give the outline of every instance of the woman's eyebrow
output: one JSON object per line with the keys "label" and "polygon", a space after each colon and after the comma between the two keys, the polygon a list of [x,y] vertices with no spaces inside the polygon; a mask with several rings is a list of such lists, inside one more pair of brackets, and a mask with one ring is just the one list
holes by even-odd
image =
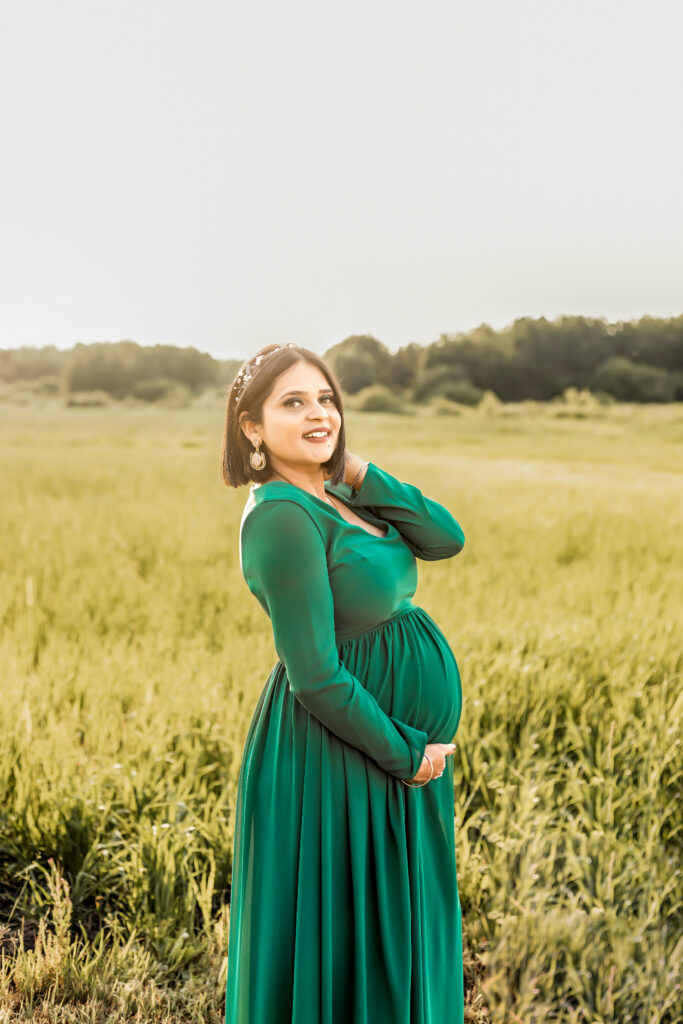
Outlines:
{"label": "woman's eyebrow", "polygon": [[[280,398],[284,398],[288,395],[304,395],[307,393],[305,391],[295,390],[291,390],[280,395]],[[326,393],[333,393],[333,390],[330,388],[322,388],[319,390],[319,394]]]}

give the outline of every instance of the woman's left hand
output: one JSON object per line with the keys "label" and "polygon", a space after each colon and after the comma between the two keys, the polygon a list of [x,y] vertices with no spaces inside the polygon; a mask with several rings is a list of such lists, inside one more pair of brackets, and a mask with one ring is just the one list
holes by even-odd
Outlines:
{"label": "woman's left hand", "polygon": [[[349,486],[352,485],[361,468],[363,467],[366,461],[346,449],[345,454],[344,474],[343,479]],[[324,479],[327,480],[331,477],[331,473],[327,467],[323,466]]]}
{"label": "woman's left hand", "polygon": [[[345,466],[344,471],[344,481],[350,486],[353,484],[361,469],[365,466],[366,460],[346,450]],[[364,476],[364,472],[358,482],[357,489],[360,485]]]}

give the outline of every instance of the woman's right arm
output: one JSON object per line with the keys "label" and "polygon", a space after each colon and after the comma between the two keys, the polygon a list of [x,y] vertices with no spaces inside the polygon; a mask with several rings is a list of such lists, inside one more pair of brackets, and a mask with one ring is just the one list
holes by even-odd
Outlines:
{"label": "woman's right arm", "polygon": [[333,733],[371,758],[387,773],[402,779],[413,778],[423,763],[428,734],[396,719],[384,712],[372,695],[340,660],[335,638],[333,597],[330,585],[323,537],[309,512],[294,500],[284,498],[257,504],[247,515],[242,526],[242,566],[247,583],[270,617],[278,655],[285,668],[292,693],[301,704]]}

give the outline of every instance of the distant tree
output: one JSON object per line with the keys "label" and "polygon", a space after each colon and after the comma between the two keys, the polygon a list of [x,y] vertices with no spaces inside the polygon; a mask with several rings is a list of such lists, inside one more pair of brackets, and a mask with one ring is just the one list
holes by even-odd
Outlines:
{"label": "distant tree", "polygon": [[118,399],[134,393],[135,388],[145,381],[153,381],[164,378],[186,385],[191,391],[196,392],[203,386],[216,383],[218,364],[209,354],[201,353],[193,347],[183,348],[165,345],[145,347],[131,341],[112,343],[76,344],[66,370],[66,390],[70,392],[102,389]]}
{"label": "distant tree", "polygon": [[675,377],[659,367],[636,364],[622,357],[611,357],[598,367],[593,375],[592,389],[606,392],[621,401],[644,402],[670,402],[676,399],[677,388]]}
{"label": "distant tree", "polygon": [[[590,388],[596,369],[609,358],[619,354],[634,362],[668,369],[683,368],[683,317],[671,320],[644,319],[630,324],[610,324],[604,319],[565,316],[551,321],[544,318],[520,318],[499,332],[484,324],[466,334],[444,335],[426,349],[421,377],[416,386],[416,395],[431,390],[431,382],[438,377],[440,389],[449,376],[447,371],[436,374],[435,367],[447,367],[454,382],[466,377],[477,387],[495,392],[504,402],[528,399],[547,400],[561,395],[567,387]],[[635,389],[632,400],[637,401],[643,386],[648,394],[671,393],[671,387],[655,384],[651,374],[641,378],[632,377]]]}
{"label": "distant tree", "polygon": [[370,335],[353,335],[327,350],[324,356],[336,373],[345,392],[355,394],[365,387],[375,384],[388,384],[393,357],[385,345]]}
{"label": "distant tree", "polygon": [[226,387],[231,384],[242,364],[243,360],[231,359],[233,360],[220,360],[215,362],[215,373],[214,382],[225,386]]}
{"label": "distant tree", "polygon": [[418,379],[421,375],[425,354],[425,348],[414,342],[402,347],[392,356],[388,368],[386,385],[394,391],[402,393],[412,392]]}
{"label": "distant tree", "polygon": [[683,315],[676,318],[665,319],[646,316],[631,322],[618,322],[610,333],[614,340],[614,354],[623,356],[636,363],[657,366],[670,370],[683,369]]}
{"label": "distant tree", "polygon": [[435,396],[450,397],[449,392],[453,386],[464,381],[471,384],[462,366],[458,364],[451,366],[444,364],[434,364],[425,369],[414,389],[413,396],[415,401],[427,401]]}
{"label": "distant tree", "polygon": [[0,380],[8,382],[33,379],[60,374],[62,367],[69,358],[70,353],[59,350],[52,345],[39,348],[33,347],[22,347],[15,349],[0,350]]}
{"label": "distant tree", "polygon": [[454,382],[465,380],[482,389],[506,387],[506,379],[510,376],[511,364],[507,355],[502,349],[501,337],[488,325],[484,324],[469,334],[444,335],[427,349],[422,377],[416,388],[416,396],[423,394],[422,379],[442,382],[436,389],[427,386],[426,394],[443,394],[442,385],[449,380]]}
{"label": "distant tree", "polygon": [[[357,395],[362,389],[380,384],[407,401],[456,396],[463,387],[494,393],[503,401],[560,399],[567,388],[590,389],[628,401],[672,401],[683,399],[683,315],[670,319],[646,317],[626,322],[569,315],[550,320],[523,316],[499,331],[484,323],[470,331],[443,335],[425,347],[413,342],[392,354],[382,342],[370,335],[351,335],[324,353],[348,394]],[[103,390],[117,399],[133,393],[143,382],[165,378],[183,385],[195,393],[204,387],[229,386],[243,360],[218,361],[192,347],[144,346],[130,340],[113,343],[78,344],[66,353],[51,346],[0,351],[0,380],[7,382],[44,379],[51,388],[60,376],[66,393]]]}

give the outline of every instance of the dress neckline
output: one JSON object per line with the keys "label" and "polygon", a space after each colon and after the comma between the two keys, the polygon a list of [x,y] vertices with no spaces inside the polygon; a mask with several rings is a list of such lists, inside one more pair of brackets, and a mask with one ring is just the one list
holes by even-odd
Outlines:
{"label": "dress neckline", "polygon": [[[382,541],[388,540],[392,531],[396,529],[392,523],[369,516],[374,520],[387,526],[387,532],[383,535],[377,535],[356,524],[349,522],[339,511],[336,507],[301,487],[283,480],[269,480],[264,482],[251,485],[256,488],[261,488],[269,485],[280,484],[295,488],[334,513],[341,522],[348,528],[358,530],[377,540]],[[348,508],[350,507],[335,490],[331,490],[334,496]],[[327,479],[324,485],[327,492],[335,486]]]}

